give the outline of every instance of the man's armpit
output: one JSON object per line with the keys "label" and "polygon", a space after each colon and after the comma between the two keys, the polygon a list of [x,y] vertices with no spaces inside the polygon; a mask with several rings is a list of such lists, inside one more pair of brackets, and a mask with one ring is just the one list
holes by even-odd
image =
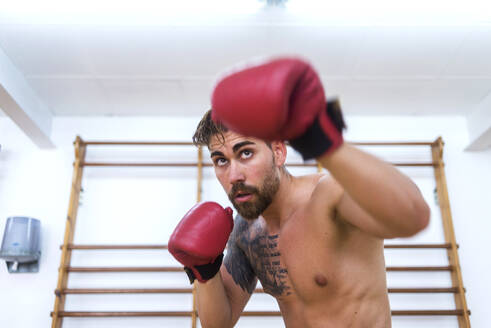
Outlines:
{"label": "man's armpit", "polygon": [[[235,283],[251,295],[256,285],[256,277],[253,269],[251,265],[244,252],[237,246],[235,236],[240,232],[238,228],[232,235],[228,243],[227,253],[224,259],[224,264],[228,272],[232,277]],[[244,224],[246,222],[241,222],[239,226]]]}

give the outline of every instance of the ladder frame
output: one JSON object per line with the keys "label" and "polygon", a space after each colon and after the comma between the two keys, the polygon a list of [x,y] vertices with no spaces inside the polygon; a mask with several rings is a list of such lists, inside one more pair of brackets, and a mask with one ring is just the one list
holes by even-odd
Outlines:
{"label": "ladder frame", "polygon": [[[191,289],[172,289],[166,292],[185,293],[191,292],[193,296],[192,311],[154,312],[70,312],[64,311],[67,294],[114,293],[142,293],[165,292],[160,289],[121,289],[117,290],[89,289],[76,290],[67,288],[69,273],[77,269],[70,266],[72,250],[77,249],[166,249],[166,245],[115,245],[111,246],[93,245],[73,245],[78,210],[84,166],[118,166],[165,167],[184,167],[195,166],[198,170],[196,199],[199,203],[202,199],[203,168],[211,165],[203,162],[203,153],[202,148],[198,147],[196,163],[103,163],[85,162],[87,146],[108,145],[166,146],[185,145],[193,145],[189,142],[108,142],[96,141],[86,142],[78,135],[74,142],[75,157],[70,196],[61,256],[57,285],[55,292],[54,310],[51,314],[52,318],[52,328],[62,328],[63,317],[101,317],[116,316],[120,317],[135,316],[147,317],[152,316],[178,316],[191,317],[192,328],[196,328],[197,323],[196,282]],[[457,315],[460,328],[470,328],[470,312],[467,306],[464,287],[450,205],[444,169],[443,154],[444,142],[440,136],[434,142],[360,142],[352,144],[363,146],[431,146],[432,163],[391,163],[396,166],[433,167],[442,222],[444,232],[445,244],[385,245],[385,248],[441,248],[446,249],[449,265],[445,267],[391,267],[387,271],[450,271],[452,287],[448,288],[389,288],[389,292],[398,293],[453,293],[456,309],[450,310],[393,310],[391,315]],[[281,314],[276,311],[245,311],[242,316],[277,316]],[[289,166],[317,167],[318,172],[323,169],[317,163],[296,163]],[[183,270],[180,268],[146,268],[164,272]],[[260,288],[255,292],[263,292]]]}

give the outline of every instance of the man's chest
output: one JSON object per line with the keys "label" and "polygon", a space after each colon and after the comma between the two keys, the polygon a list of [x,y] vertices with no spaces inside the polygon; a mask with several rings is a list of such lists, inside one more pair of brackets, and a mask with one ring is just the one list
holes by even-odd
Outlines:
{"label": "man's chest", "polygon": [[282,296],[287,296],[291,294],[292,290],[291,284],[289,280],[288,270],[283,260],[283,256],[279,244],[280,234],[270,235],[264,234],[257,237],[250,241],[245,250],[246,255],[251,265],[265,292],[277,297]]}
{"label": "man's chest", "polygon": [[304,292],[311,293],[318,293],[332,286],[332,280],[336,275],[335,256],[326,235],[322,235],[322,231],[312,231],[307,225],[288,224],[277,234],[258,233],[248,240],[247,244],[243,245],[243,249],[258,279],[266,292],[278,298],[284,298],[297,295],[301,296]]}

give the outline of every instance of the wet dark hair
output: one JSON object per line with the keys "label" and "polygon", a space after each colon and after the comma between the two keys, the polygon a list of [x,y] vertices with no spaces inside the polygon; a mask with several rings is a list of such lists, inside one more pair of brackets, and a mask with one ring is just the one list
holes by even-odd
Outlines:
{"label": "wet dark hair", "polygon": [[224,142],[225,140],[224,133],[228,131],[227,127],[220,123],[216,123],[212,120],[211,115],[211,110],[208,110],[204,115],[199,123],[193,136],[192,140],[195,146],[209,146],[212,136],[218,135],[220,139]]}
{"label": "wet dark hair", "polygon": [[[224,133],[230,130],[224,125],[213,121],[211,115],[212,110],[210,108],[204,115],[198,125],[192,139],[194,144],[197,146],[209,146],[212,136],[218,135],[222,143],[225,142]],[[326,111],[331,118],[335,126],[340,132],[347,128],[341,111],[341,107],[338,98],[327,101]],[[269,148],[272,148],[270,142],[266,142]]]}
{"label": "wet dark hair", "polygon": [[[217,135],[222,143],[226,141],[225,140],[224,134],[230,130],[226,126],[220,123],[214,122],[211,117],[211,110],[208,110],[203,117],[199,123],[193,136],[192,140],[195,146],[207,146],[209,147],[211,139],[213,136]],[[270,141],[265,141],[266,145],[272,150],[272,145]]]}
{"label": "wet dark hair", "polygon": [[[220,142],[225,143],[225,138],[224,134],[230,130],[224,125],[213,121],[211,115],[212,110],[210,109],[205,113],[200,121],[192,138],[193,144],[198,147],[205,146],[209,147],[211,139],[217,134]],[[286,168],[284,164],[279,169],[288,175],[290,175]],[[264,141],[268,148],[272,149],[272,143],[269,141]]]}

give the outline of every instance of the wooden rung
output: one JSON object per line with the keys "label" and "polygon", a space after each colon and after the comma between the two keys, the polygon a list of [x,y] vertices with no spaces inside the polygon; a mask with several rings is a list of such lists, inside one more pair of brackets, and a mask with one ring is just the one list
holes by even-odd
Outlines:
{"label": "wooden rung", "polygon": [[[427,287],[421,288],[388,288],[388,293],[458,293],[458,288],[456,287],[441,288],[433,287]],[[258,288],[253,291],[256,293],[264,293],[264,290],[262,288]]]}
{"label": "wooden rung", "polygon": [[[193,162],[189,163],[179,162],[171,162],[161,163],[157,162],[149,163],[139,163],[117,162],[83,162],[80,166],[97,167],[197,167],[199,163]],[[317,167],[317,163],[287,163],[286,166],[291,167]],[[211,167],[214,165],[211,163],[202,163],[201,166],[206,167]],[[433,166],[433,164],[427,165],[418,165],[422,163],[417,163],[419,164],[415,166]],[[413,166],[412,164],[408,166]]]}
{"label": "wooden rung", "polygon": [[388,293],[458,293],[459,291],[457,287],[452,287],[448,288],[388,288]]}
{"label": "wooden rung", "polygon": [[121,141],[116,141],[118,142],[110,141],[103,142],[97,141],[87,141],[83,143],[86,145],[139,145],[160,146],[191,146],[195,145],[191,142],[178,142],[180,141],[172,142],[143,142]]}
{"label": "wooden rung", "polygon": [[[73,250],[107,250],[112,249],[116,250],[123,249],[125,250],[130,249],[167,249],[167,245],[76,245],[70,244],[72,245],[68,245],[68,249]],[[62,246],[61,244],[60,249],[62,249],[63,245]]]}
{"label": "wooden rung", "polygon": [[80,272],[84,273],[103,272],[182,272],[184,267],[67,267],[67,272]]}
{"label": "wooden rung", "polygon": [[[197,167],[199,163],[177,163],[179,162],[171,163],[172,162],[164,163],[160,163],[156,162],[152,163],[134,163],[112,162],[82,162],[79,166],[88,167]],[[432,162],[428,162],[426,163],[389,163],[395,166],[404,167],[433,167],[438,165]],[[289,167],[318,167],[317,163],[287,163],[286,166]],[[201,165],[204,167],[210,167],[214,165],[210,163],[202,163]]]}
{"label": "wooden rung", "polygon": [[454,267],[450,266],[412,266],[408,267],[386,267],[386,271],[390,272],[403,271],[452,271]]}
{"label": "wooden rung", "polygon": [[[59,317],[187,317],[192,315],[192,311],[157,311],[145,312],[141,311],[135,312],[123,312],[116,311],[108,312],[78,311],[61,311],[57,313]],[[392,310],[391,312],[392,316],[455,316],[460,316],[464,314],[464,310]],[[240,316],[255,317],[262,317],[281,316],[280,311],[244,311]],[[53,316],[53,312],[51,312],[51,316]],[[469,315],[470,311],[468,311]]]}
{"label": "wooden rung", "polygon": [[[134,294],[147,294],[151,293],[168,294],[179,294],[192,293],[192,288],[121,288],[83,288],[71,289],[67,288],[67,289],[62,290],[61,294],[58,290],[54,291],[56,295],[65,294],[123,294],[127,293]],[[388,293],[458,293],[458,287],[451,287],[449,288],[388,288]],[[264,293],[263,288],[258,288],[253,291],[256,293]]]}
{"label": "wooden rung", "polygon": [[434,142],[348,142],[351,144],[361,146],[430,146],[434,144]]}
{"label": "wooden rung", "polygon": [[[394,310],[390,312],[394,316],[460,316],[464,315],[464,311],[462,310]],[[468,314],[470,314],[470,311],[468,311]]]}
{"label": "wooden rung", "polygon": [[[61,311],[57,313],[59,317],[187,317],[192,315],[192,311],[150,311],[152,312],[144,311],[146,312],[140,311],[136,312],[134,311],[130,312],[126,312],[114,311],[110,312],[104,311],[105,312],[97,311],[98,312],[90,311]],[[51,312],[51,316],[53,316],[53,312]]]}
{"label": "wooden rung", "polygon": [[385,244],[384,247],[386,249],[449,249],[451,248],[451,244],[447,243],[448,244]]}
{"label": "wooden rung", "polygon": [[[117,250],[140,249],[160,249],[164,250],[167,249],[167,245],[77,245],[71,244],[66,247],[70,250]],[[452,244],[386,244],[383,248],[390,249],[450,249]],[[60,245],[60,249],[62,249],[64,245]],[[457,249],[460,246],[456,245]]]}
{"label": "wooden rung", "polygon": [[[67,272],[80,272],[84,273],[103,272],[179,272],[183,271],[183,267],[66,267]],[[390,272],[399,271],[452,271],[454,267],[450,266],[413,266],[409,267],[386,267],[386,271]]]}
{"label": "wooden rung", "polygon": [[[82,143],[85,145],[151,145],[155,146],[164,145],[166,146],[171,145],[179,145],[177,146],[188,145],[190,146],[195,145],[191,142],[181,141],[169,142],[147,141],[138,142],[130,141],[83,141]],[[351,144],[361,146],[430,146],[434,144],[434,142],[352,142],[346,141]]]}
{"label": "wooden rung", "polygon": [[[464,314],[463,310],[392,310],[391,313],[392,316],[432,316],[451,315],[455,315],[459,316]],[[246,311],[241,314],[241,316],[279,316],[282,314],[277,311]]]}
{"label": "wooden rung", "polygon": [[[80,166],[89,167],[196,167],[199,165],[196,163],[160,163],[156,162],[152,163],[132,163],[110,162],[83,162]],[[202,166],[211,166],[211,164],[207,163],[203,163]]]}
{"label": "wooden rung", "polygon": [[56,295],[63,294],[123,294],[127,293],[134,294],[147,294],[151,293],[170,294],[175,294],[192,293],[192,288],[127,288],[123,289],[119,288],[81,288],[71,289],[68,288],[61,291],[63,292],[54,291]]}

